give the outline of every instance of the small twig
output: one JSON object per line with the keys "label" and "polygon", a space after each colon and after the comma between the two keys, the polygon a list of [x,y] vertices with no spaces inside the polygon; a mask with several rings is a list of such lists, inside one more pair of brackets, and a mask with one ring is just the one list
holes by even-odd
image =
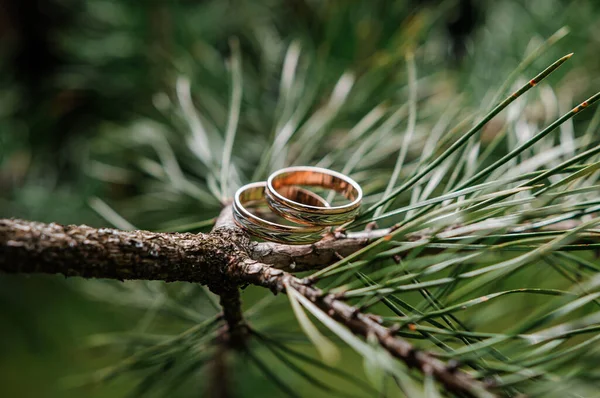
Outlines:
{"label": "small twig", "polygon": [[[393,228],[367,230],[360,232],[351,232],[343,234],[329,235],[319,242],[308,245],[287,245],[268,242],[254,243],[250,252],[251,258],[260,262],[270,264],[287,272],[298,272],[321,269],[340,260],[338,254],[345,257],[359,250],[368,244],[391,233]],[[580,220],[570,220],[566,222],[561,222],[543,227],[541,230],[546,231],[566,232],[580,225]],[[408,235],[404,238],[411,241],[421,240],[426,241],[433,237],[435,231],[425,230]],[[572,244],[585,243],[592,241],[600,241],[600,233],[592,232],[589,236],[581,234],[578,240],[571,242]],[[520,233],[528,231],[528,225],[524,224],[513,228]],[[457,225],[445,229],[452,230],[461,226]],[[461,236],[453,236],[457,239]],[[438,252],[439,248],[434,250]]]}
{"label": "small twig", "polygon": [[255,260],[265,263],[272,264],[276,267],[284,270],[298,272],[317,269],[325,267],[339,260],[338,255],[345,257],[360,249],[373,240],[383,237],[389,233],[389,229],[379,229],[354,233],[348,233],[340,237],[331,235],[318,242],[308,245],[287,245],[268,242],[255,243],[251,248],[250,256]]}
{"label": "small twig", "polygon": [[237,225],[236,225],[234,220],[233,215],[231,204],[227,204],[229,205],[224,206],[221,212],[217,218],[213,227],[213,231],[225,228],[234,229],[238,229]]}

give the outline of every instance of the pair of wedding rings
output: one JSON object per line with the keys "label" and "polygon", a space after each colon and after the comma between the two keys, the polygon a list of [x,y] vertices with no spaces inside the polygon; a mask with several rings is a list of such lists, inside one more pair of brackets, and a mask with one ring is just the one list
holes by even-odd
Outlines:
{"label": "pair of wedding rings", "polygon": [[[352,220],[357,216],[362,199],[362,189],[355,181],[341,173],[318,167],[289,167],[277,171],[270,176],[266,182],[251,183],[240,188],[235,194],[233,206],[234,221],[241,227],[253,235],[266,240],[290,244],[306,244],[318,241],[329,227],[343,224]],[[333,207],[324,199],[315,193],[301,187],[318,187],[335,191],[345,197],[350,203]],[[292,225],[280,224],[260,217],[254,213],[249,211],[248,207],[266,203],[271,211],[296,224]]]}

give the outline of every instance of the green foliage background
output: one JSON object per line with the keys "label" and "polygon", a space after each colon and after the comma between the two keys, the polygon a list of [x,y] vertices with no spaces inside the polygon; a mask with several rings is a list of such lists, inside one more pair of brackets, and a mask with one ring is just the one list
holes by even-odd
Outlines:
{"label": "green foliage background", "polygon": [[[271,169],[287,164],[320,164],[340,169],[356,162],[355,175],[369,194],[381,192],[389,181],[408,123],[410,93],[405,55],[414,51],[418,88],[416,125],[408,156],[413,163],[435,126],[445,130],[469,116],[490,108],[494,94],[525,58],[543,48],[522,71],[517,68],[514,79],[522,84],[562,55],[575,51],[574,57],[527,98],[528,131],[539,129],[600,88],[600,6],[593,1],[487,1],[479,3],[482,20],[464,40],[465,56],[456,59],[446,27],[459,8],[455,2],[363,1],[218,1],[138,2],[97,0],[55,2],[70,22],[54,30],[51,39],[63,61],[34,91],[24,85],[12,61],[19,45],[19,34],[6,35],[0,55],[0,216],[59,222],[176,231],[206,231],[221,207],[215,197],[230,195],[239,184],[264,178]],[[199,396],[209,387],[210,368],[190,373],[183,383],[142,370],[117,369],[114,381],[81,387],[78,375],[107,376],[94,371],[110,366],[152,337],[175,334],[215,314],[205,290],[190,285],[130,282],[124,284],[71,280],[54,277],[0,276],[0,396],[92,397],[142,395]],[[479,311],[475,308],[460,317],[473,325],[485,325],[485,331],[504,330],[547,301],[546,296],[513,296]],[[277,297],[251,319],[252,325],[268,335],[277,336],[303,352],[316,353],[299,329],[286,297]],[[282,394],[248,359],[230,360],[236,397]],[[232,107],[232,91],[238,83],[243,87],[238,127],[232,154],[235,166],[227,173],[228,188],[223,192],[217,163],[222,154]],[[530,278],[532,287],[542,278],[544,287],[568,290],[572,283],[548,268],[534,270],[502,282],[502,290],[523,286],[523,278]],[[356,126],[371,111],[387,115],[400,112],[389,133],[361,137]],[[304,396],[330,396],[293,372],[276,367],[278,375]],[[373,381],[378,375],[364,375],[362,358],[345,348],[340,366],[357,378]],[[582,136],[594,114],[592,110],[576,118],[560,133]],[[270,148],[273,136],[286,123],[297,124],[298,132],[290,142]],[[250,309],[271,293],[250,287],[243,293],[244,305]],[[593,368],[577,393],[589,397],[597,384]],[[354,386],[327,375],[324,381],[356,394]],[[486,131],[491,142],[502,124],[492,122]],[[276,360],[257,344],[257,353],[275,367]],[[417,306],[424,300],[416,292],[402,297]],[[298,66],[292,80],[284,74],[296,58]],[[412,172],[409,167],[400,174],[400,181]],[[159,386],[143,384],[158,378]],[[356,142],[344,141],[355,132]],[[398,199],[409,203],[410,194]],[[596,359],[597,348],[588,354]],[[209,148],[201,143],[208,136]]]}

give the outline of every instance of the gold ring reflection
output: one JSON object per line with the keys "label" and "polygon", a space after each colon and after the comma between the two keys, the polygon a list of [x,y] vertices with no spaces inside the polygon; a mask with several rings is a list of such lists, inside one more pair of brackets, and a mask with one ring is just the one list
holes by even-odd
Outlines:
{"label": "gold ring reflection", "polygon": [[[267,179],[266,195],[267,203],[272,210],[288,220],[307,225],[328,226],[343,224],[355,218],[358,214],[362,198],[362,190],[358,183],[343,174],[327,169],[316,167],[301,166],[285,168],[275,172]],[[331,207],[318,204],[302,202],[290,195],[289,186],[314,186],[333,190],[345,197],[351,202],[345,205]]]}
{"label": "gold ring reflection", "polygon": [[[315,242],[321,239],[325,228],[321,226],[293,225],[285,225],[276,223],[262,218],[250,212],[247,208],[254,205],[265,202],[265,182],[259,182],[246,185],[242,187],[235,193],[233,207],[233,213],[235,222],[241,227],[253,235],[262,238],[266,240],[289,244],[306,244]],[[310,206],[317,206],[326,208],[329,204],[321,197],[307,190],[292,186],[283,189],[284,194],[299,202],[305,203]]]}

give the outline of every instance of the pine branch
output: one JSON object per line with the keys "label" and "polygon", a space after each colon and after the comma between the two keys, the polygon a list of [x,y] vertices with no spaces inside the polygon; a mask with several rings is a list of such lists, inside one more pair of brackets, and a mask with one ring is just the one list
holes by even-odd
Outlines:
{"label": "pine branch", "polygon": [[[250,258],[249,254],[254,251],[247,236],[232,224],[229,214],[231,210],[228,205],[223,211],[212,232],[208,234],[155,233],[146,231],[122,231],[104,228],[98,229],[86,226],[66,226],[11,219],[0,220],[0,271],[11,273],[47,273],[88,278],[139,279],[173,281],[185,281],[205,284],[220,296],[230,331],[242,323],[238,285],[244,283],[250,283],[271,289],[274,293],[285,292],[286,282],[356,334],[362,336],[373,335],[388,352],[408,365],[434,377],[450,390],[470,396],[476,396],[478,391],[485,391],[484,386],[466,373],[448,366],[428,353],[416,349],[406,341],[393,336],[393,332],[381,325],[374,316],[360,312],[331,295],[323,296],[320,290],[306,285],[290,274]],[[325,251],[334,250],[327,247],[334,242],[347,242],[342,239],[333,239],[320,244]],[[366,236],[359,235],[355,242],[363,242],[373,236],[376,232],[366,232]]]}
{"label": "pine branch", "polygon": [[424,374],[433,376],[450,391],[472,397],[484,395],[495,396],[486,391],[485,385],[473,378],[467,373],[446,364],[425,351],[420,351],[405,340],[394,336],[394,331],[381,325],[376,315],[364,313],[338,299],[332,294],[325,295],[321,290],[305,283],[291,274],[254,260],[247,259],[234,269],[237,277],[250,283],[268,288],[275,293],[286,293],[286,286],[291,286],[301,294],[313,302],[322,310],[339,322],[347,327],[355,334],[365,337],[374,336],[382,347],[392,355],[405,363],[408,367],[417,369]]}

